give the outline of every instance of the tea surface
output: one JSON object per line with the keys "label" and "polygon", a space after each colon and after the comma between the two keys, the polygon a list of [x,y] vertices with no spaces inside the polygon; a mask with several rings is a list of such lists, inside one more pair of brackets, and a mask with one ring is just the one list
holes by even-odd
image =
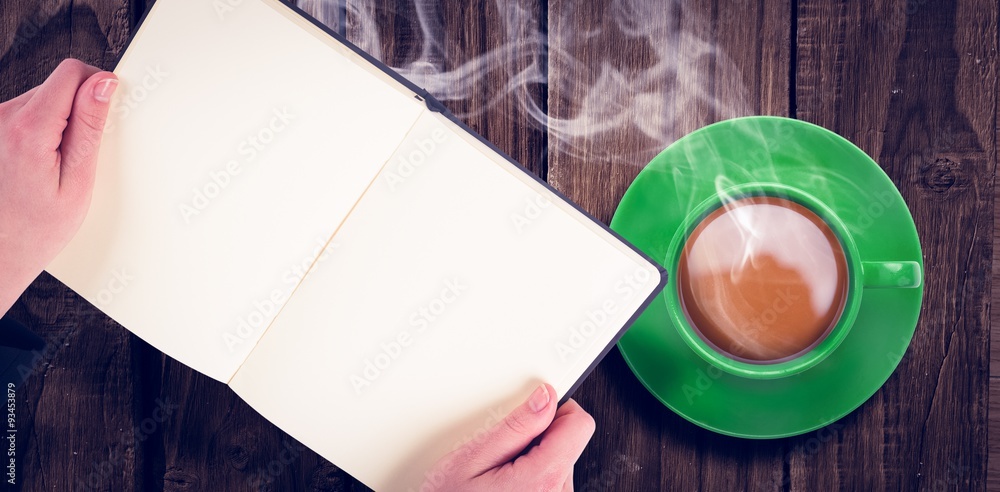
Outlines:
{"label": "tea surface", "polygon": [[709,214],[696,227],[688,239],[679,259],[677,278],[680,299],[689,321],[702,338],[720,352],[738,360],[756,363],[770,363],[784,361],[805,353],[821,341],[837,323],[847,296],[848,275],[845,255],[839,239],[822,218],[804,206],[788,199],[773,197],[747,197],[730,202]]}

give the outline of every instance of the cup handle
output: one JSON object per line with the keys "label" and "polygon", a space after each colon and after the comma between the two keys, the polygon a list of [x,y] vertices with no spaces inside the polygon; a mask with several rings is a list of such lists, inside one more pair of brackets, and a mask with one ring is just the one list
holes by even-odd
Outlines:
{"label": "cup handle", "polygon": [[865,288],[919,288],[922,284],[922,269],[919,263],[911,261],[891,261],[889,262],[862,262],[864,284]]}

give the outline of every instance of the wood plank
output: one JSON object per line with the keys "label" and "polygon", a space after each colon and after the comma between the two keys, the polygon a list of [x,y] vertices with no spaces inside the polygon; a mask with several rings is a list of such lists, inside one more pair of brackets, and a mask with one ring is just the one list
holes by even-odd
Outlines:
{"label": "wood plank", "polygon": [[[814,447],[815,452],[800,454],[789,462],[789,473],[794,479],[793,490],[809,490],[818,483],[830,488],[857,487],[857,483],[866,480],[876,489],[885,488],[881,471],[882,461],[877,440],[881,439],[883,423],[882,414],[863,410],[884,404],[885,393],[880,391],[859,410],[828,427],[835,430],[834,439],[822,446]],[[831,70],[840,70],[829,66],[831,60],[838,60],[842,56],[844,20],[843,5],[828,2],[821,4],[799,4],[798,9],[797,49],[798,63],[796,75],[795,100],[797,117],[816,122],[816,114],[832,115],[831,109],[819,105],[829,102],[823,98],[824,91],[831,91],[826,78]],[[841,473],[829,463],[837,463],[848,459],[851,472],[861,475],[856,478],[849,473]],[[833,19],[833,29],[826,26],[816,27],[817,19]],[[827,120],[822,123],[833,130],[833,122]],[[884,34],[893,35],[900,34],[898,29]],[[869,466],[869,460],[878,467]],[[853,457],[852,452],[862,455]],[[876,82],[884,81],[876,77]],[[868,429],[869,434],[860,429]]]}
{"label": "wood plank", "polygon": [[[163,426],[160,451],[162,463],[159,473],[159,486],[168,491],[209,490],[367,490],[348,475],[329,463],[266,420],[225,386],[168,357],[159,355],[162,366],[147,368],[148,375],[159,380],[159,400],[178,406]],[[341,31],[340,3],[335,1],[303,0],[297,5],[336,31]]]}
{"label": "wood plank", "polygon": [[[834,126],[839,120],[819,119],[823,116],[829,118],[836,114],[834,97],[840,92],[830,86],[833,74],[841,78],[845,69],[836,63],[842,60],[846,36],[857,35],[844,33],[846,23],[845,4],[830,2],[799,2],[797,8],[797,59],[794,110],[797,117],[843,133],[840,129]],[[863,410],[879,406],[886,399],[884,392],[880,391],[859,410],[827,428],[835,430],[836,438],[821,446],[809,448],[809,442],[800,442],[795,445],[815,451],[795,454],[788,464],[794,490],[808,490],[811,484],[822,484],[826,487],[850,487],[855,479],[848,473],[839,473],[837,468],[829,465],[847,459],[852,472],[863,474],[857,480],[870,480],[872,484],[883,485],[881,471],[867,466],[865,461],[874,458],[876,463],[882,464],[881,456],[877,456],[879,445],[870,437],[883,435],[881,414]],[[902,36],[898,18],[889,17],[891,28],[878,32],[886,37]],[[880,89],[879,93],[888,92],[882,86],[889,78],[882,74],[875,74],[871,81]],[[864,22],[872,22],[871,12],[865,13]],[[856,115],[852,114],[846,118],[853,125]],[[853,453],[863,454],[855,459]],[[859,19],[862,14],[854,13]],[[885,102],[877,99],[874,103]]]}
{"label": "wood plank", "polygon": [[[710,39],[714,39],[715,53],[711,82],[717,107],[712,116],[714,120],[757,114],[789,116],[790,106],[789,88],[791,64],[792,7],[789,1],[748,1],[733,0],[715,2],[708,17],[712,30]],[[749,441],[718,436],[702,431],[706,435],[699,439],[700,473],[700,487],[705,490],[722,490],[736,487],[748,490],[780,490],[788,480],[784,473],[784,462],[796,455],[785,441]],[[817,436],[826,436],[821,431],[790,442],[822,442]]]}
{"label": "wood plank", "polygon": [[[430,78],[413,76],[419,84],[422,79],[428,82],[423,85],[465,123],[534,174],[545,179],[547,155],[546,132],[542,127],[545,108],[546,54],[545,40],[540,23],[544,20],[542,2],[535,0],[509,0],[503,3],[492,0],[470,0],[458,5],[439,8],[442,21],[440,28],[440,39],[445,71]],[[424,27],[434,29],[433,23]]]}
{"label": "wood plank", "polygon": [[830,469],[837,470],[840,488],[938,489],[981,489],[985,485],[988,340],[988,303],[992,249],[993,174],[995,163],[997,6],[990,2],[962,2],[954,4],[895,1],[835,3],[807,0],[799,1],[796,106],[798,116],[839,132],[878,160],[907,200],[920,232],[926,265],[924,309],[913,341],[898,370],[874,398],[845,420],[838,443],[827,452],[792,465],[803,486],[830,483]]}
{"label": "wood plank", "polygon": [[[646,163],[674,139],[716,120],[751,114],[788,115],[789,103],[791,9],[788,1],[715,2],[711,1],[653,3],[633,10],[614,10],[613,6],[554,0],[549,3],[549,107],[552,120],[549,129],[549,181],[601,220],[608,222],[623,192]],[[577,392],[578,401],[596,415],[598,433],[575,470],[578,487],[593,485],[613,490],[781,490],[786,480],[782,474],[786,445],[782,442],[754,442],[720,436],[701,429],[675,415],[650,395],[630,372],[617,350],[613,352]]]}
{"label": "wood plank", "polygon": [[[991,491],[1000,490],[1000,313],[991,306],[1000,306],[1000,188],[996,180],[996,161],[994,161],[994,189],[993,244],[990,325],[990,354],[989,373],[990,377],[988,421],[987,426],[987,443],[988,447],[986,489]],[[1000,142],[1000,109],[995,116],[994,158],[999,160],[998,146]],[[995,43],[1000,50],[1000,33]],[[1000,75],[998,75],[997,90],[1000,91]]]}
{"label": "wood plank", "polygon": [[[145,444],[135,430],[143,421],[140,379],[136,370],[139,363],[136,338],[46,274],[41,275],[9,313],[48,341],[31,368],[33,374],[19,391],[20,431],[18,453],[23,490],[69,490],[104,489],[130,491],[144,488]],[[0,4],[0,66],[4,75],[0,82],[0,101],[9,99],[42,82],[63,58],[72,56],[102,68],[109,68],[126,40],[131,27],[129,19],[133,12],[128,0],[76,2],[61,0],[41,3],[15,0]]]}
{"label": "wood plank", "polygon": [[[990,377],[988,421],[987,428],[989,453],[987,457],[987,490],[1000,490],[1000,314],[991,308],[990,319],[990,354],[989,373]],[[991,306],[1000,306],[1000,188],[996,181],[996,167],[994,167],[994,180],[993,253]],[[1000,111],[996,111],[994,146],[994,159],[1000,158],[997,148],[1000,142]],[[1000,50],[1000,33],[995,43]],[[1000,76],[998,76],[997,89],[1000,90]]]}
{"label": "wood plank", "polygon": [[[554,0],[549,3],[549,182],[600,220],[608,222],[624,190],[646,162],[676,137],[706,123],[711,108],[698,97],[706,93],[711,68],[707,42],[702,39],[709,28],[698,22],[689,36],[682,36],[679,26],[693,16],[684,17],[674,3],[649,19],[639,20],[631,18],[644,13],[610,12],[611,4],[573,2]],[[652,78],[647,87],[639,86],[639,77]],[[706,115],[696,121],[684,117]]]}
{"label": "wood plank", "polygon": [[988,446],[989,450],[987,468],[986,490],[993,491],[1000,490],[1000,378],[991,376],[990,381],[989,425],[988,436]]}
{"label": "wood plank", "polygon": [[[166,490],[368,490],[344,472],[323,459],[263,418],[225,386],[210,379],[171,359],[164,357],[163,399],[183,402],[176,418],[167,423],[164,433],[165,471],[163,481]],[[298,6],[337,32],[343,32],[342,5],[336,1],[302,0]]]}

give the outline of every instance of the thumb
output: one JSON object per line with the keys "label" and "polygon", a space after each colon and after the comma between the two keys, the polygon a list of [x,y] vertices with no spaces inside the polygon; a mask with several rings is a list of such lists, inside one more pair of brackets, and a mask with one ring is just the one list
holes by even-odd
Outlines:
{"label": "thumb", "polygon": [[110,100],[119,83],[114,73],[100,72],[88,78],[77,90],[60,147],[61,160],[60,171],[60,189],[81,192],[89,192],[93,184],[98,152],[110,106]]}
{"label": "thumb", "polygon": [[591,438],[595,430],[595,420],[571,398],[557,411],[554,421],[541,438],[539,443],[525,455],[517,459],[513,468],[515,474],[542,478],[544,483],[561,484],[570,479],[574,464],[578,460]]}
{"label": "thumb", "polygon": [[511,461],[519,455],[540,435],[546,430],[554,418],[556,410],[556,392],[552,386],[545,384],[538,387],[525,402],[515,409],[500,422],[487,431],[484,435],[466,444],[463,451],[469,462],[473,463],[479,473],[498,467]]}

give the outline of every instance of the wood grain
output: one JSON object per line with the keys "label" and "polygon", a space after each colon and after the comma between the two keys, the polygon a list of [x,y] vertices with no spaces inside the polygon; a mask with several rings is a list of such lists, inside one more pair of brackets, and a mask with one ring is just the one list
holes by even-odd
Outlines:
{"label": "wood grain", "polygon": [[990,414],[988,441],[989,449],[986,485],[986,490],[993,491],[1000,490],[1000,416],[1000,382],[1000,378],[990,377],[990,397],[989,416]]}
{"label": "wood grain", "polygon": [[[1000,316],[991,316],[998,312],[992,309],[992,305],[1000,305],[1000,189],[997,185],[996,178],[996,171],[994,171],[993,195],[994,199],[993,232],[993,255],[991,291],[990,336],[990,346],[991,354],[989,366],[990,383],[989,390],[988,433],[987,490],[994,491],[1000,490]],[[1000,110],[997,110],[995,126],[997,130],[994,141],[994,156],[1000,157],[997,149],[1000,144]],[[1000,38],[997,43],[1000,50]],[[1000,91],[1000,79],[997,84]]]}
{"label": "wood grain", "polygon": [[996,5],[989,2],[962,2],[950,5],[910,2],[803,2],[798,3],[797,116],[837,131],[860,146],[879,162],[907,200],[919,230],[924,253],[926,281],[922,314],[911,346],[897,371],[875,397],[851,416],[861,425],[847,424],[838,443],[812,463],[803,463],[807,484],[829,475],[830,463],[835,461],[841,487],[873,486],[907,490],[920,488],[978,490],[985,486],[986,426],[990,268],[992,249],[993,174],[996,163]]}

